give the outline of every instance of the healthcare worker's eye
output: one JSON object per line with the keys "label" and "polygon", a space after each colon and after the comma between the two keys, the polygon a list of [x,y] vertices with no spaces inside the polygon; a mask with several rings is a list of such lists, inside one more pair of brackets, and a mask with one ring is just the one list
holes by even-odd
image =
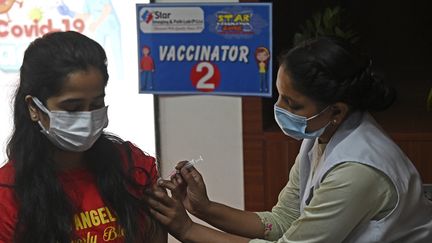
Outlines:
{"label": "healthcare worker's eye", "polygon": [[288,105],[290,108],[290,109],[295,111],[299,110],[303,108],[304,107],[298,104],[294,104],[292,103]]}
{"label": "healthcare worker's eye", "polygon": [[283,106],[281,105],[287,106],[290,110],[295,111],[299,110],[303,108],[303,105],[301,105],[297,103],[290,98],[286,96],[281,96],[280,94],[278,101],[280,101],[280,105]]}
{"label": "healthcare worker's eye", "polygon": [[304,106],[300,104],[293,101],[292,99],[288,99],[287,104],[290,110],[295,111],[296,111],[300,110],[304,108]]}

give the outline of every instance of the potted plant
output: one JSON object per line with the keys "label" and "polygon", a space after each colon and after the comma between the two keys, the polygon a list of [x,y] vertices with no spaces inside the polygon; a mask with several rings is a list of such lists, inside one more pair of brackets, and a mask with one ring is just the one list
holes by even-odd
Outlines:
{"label": "potted plant", "polygon": [[358,41],[359,37],[358,33],[350,28],[352,27],[346,22],[345,16],[345,10],[338,6],[333,7],[327,7],[321,12],[314,14],[311,19],[306,20],[305,24],[300,26],[300,31],[294,35],[294,45],[308,39],[315,38],[321,36],[335,36],[340,37],[354,43]]}

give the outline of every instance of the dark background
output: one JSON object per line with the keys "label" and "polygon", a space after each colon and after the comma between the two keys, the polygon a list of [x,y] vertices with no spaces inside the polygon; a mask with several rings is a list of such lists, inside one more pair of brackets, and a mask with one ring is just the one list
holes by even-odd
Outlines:
{"label": "dark background", "polygon": [[[317,0],[275,0],[262,2],[273,2],[273,44],[274,72],[272,77],[276,77],[277,69],[277,55],[283,51],[293,46],[293,37],[296,32],[300,32],[300,25],[304,24],[306,20],[311,18],[315,13],[320,12],[326,7],[341,6],[345,11],[344,22],[359,34],[358,45],[372,57],[375,72],[382,76],[388,83],[396,88],[398,94],[398,98],[393,106],[388,110],[384,112],[373,114],[386,130],[393,132],[401,132],[432,131],[432,111],[426,111],[426,97],[432,85],[432,6],[430,1],[423,0],[418,1],[360,0],[343,1]],[[273,118],[273,105],[277,98],[277,92],[275,86],[275,80],[273,80],[274,93],[272,99],[263,99],[263,130],[278,128]]]}

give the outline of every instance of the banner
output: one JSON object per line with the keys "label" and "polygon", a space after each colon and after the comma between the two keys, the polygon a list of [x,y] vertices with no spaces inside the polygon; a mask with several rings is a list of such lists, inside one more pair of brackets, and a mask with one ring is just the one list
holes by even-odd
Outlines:
{"label": "banner", "polygon": [[216,4],[196,3],[192,4],[136,4],[138,39],[139,93],[165,94],[210,94],[271,97],[272,93],[272,26],[271,3],[248,3]]}

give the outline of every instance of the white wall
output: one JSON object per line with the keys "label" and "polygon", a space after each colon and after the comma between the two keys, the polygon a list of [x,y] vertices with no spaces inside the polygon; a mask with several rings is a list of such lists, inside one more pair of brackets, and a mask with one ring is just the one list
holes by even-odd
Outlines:
{"label": "white wall", "polygon": [[131,141],[137,145],[144,151],[153,156],[156,155],[154,114],[153,95],[138,93],[138,67],[137,32],[135,10],[135,3],[148,3],[150,0],[137,0],[131,1],[115,0],[111,0],[112,3],[120,22],[122,40],[121,45],[123,77],[117,78],[114,71],[116,68],[115,57],[112,52],[113,47],[108,44],[105,48],[108,58],[108,69],[110,72],[110,78],[106,90],[106,98],[105,102],[109,107],[109,125],[106,130],[119,135],[122,139]]}
{"label": "white wall", "polygon": [[[243,170],[242,120],[241,115],[241,98],[237,97],[215,96],[160,96],[159,100],[160,142],[161,161],[162,175],[166,176],[179,160],[198,158],[201,154],[205,161],[195,167],[203,174],[210,199],[227,204],[240,209],[244,209]],[[176,0],[160,0],[156,3],[177,2],[188,2]],[[200,1],[204,2],[239,2],[237,1]],[[170,237],[168,242],[179,242]]]}

